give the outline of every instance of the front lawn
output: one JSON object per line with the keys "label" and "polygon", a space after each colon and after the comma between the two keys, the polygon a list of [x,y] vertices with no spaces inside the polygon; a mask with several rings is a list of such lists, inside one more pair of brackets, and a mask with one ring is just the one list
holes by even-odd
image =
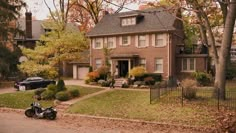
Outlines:
{"label": "front lawn", "polygon": [[[26,91],[24,92],[19,92],[11,93],[1,94],[0,97],[0,107],[16,108],[23,109],[24,109],[31,106],[29,105],[34,101],[33,97],[34,93],[34,91]],[[42,101],[44,100],[40,101],[40,102],[42,106],[42,107],[46,107],[51,106],[53,105],[53,101],[52,100],[50,101]]]}
{"label": "front lawn", "polygon": [[[3,94],[0,95],[0,107],[16,108],[23,109],[24,109],[30,106],[30,104],[35,100],[33,99],[34,91],[32,90],[28,91],[22,92],[9,93]],[[82,96],[97,92],[103,90],[99,88],[92,88],[76,86],[65,86],[69,89],[78,89],[80,93],[80,96]],[[40,102],[42,106],[42,107],[46,107],[54,105],[53,104],[53,100],[49,100],[45,101],[46,100],[41,100]]]}
{"label": "front lawn", "polygon": [[114,90],[116,91],[107,92],[79,102],[75,104],[70,108],[68,110],[69,113],[77,113],[91,115],[100,116],[113,117],[122,118],[135,119],[139,119],[151,121],[155,121],[167,123],[187,125],[198,126],[209,126],[214,125],[216,121],[214,117],[214,113],[206,107],[197,107],[185,106],[183,107],[179,104],[167,104],[160,102],[154,104],[150,104],[149,97],[149,92],[132,91],[118,90]]}

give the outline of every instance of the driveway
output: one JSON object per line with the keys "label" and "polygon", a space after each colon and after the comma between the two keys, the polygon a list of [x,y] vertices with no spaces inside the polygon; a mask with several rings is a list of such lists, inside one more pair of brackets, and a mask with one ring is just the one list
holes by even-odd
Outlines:
{"label": "driveway", "polygon": [[0,94],[8,93],[17,92],[15,88],[13,87],[9,87],[7,88],[0,88]]}

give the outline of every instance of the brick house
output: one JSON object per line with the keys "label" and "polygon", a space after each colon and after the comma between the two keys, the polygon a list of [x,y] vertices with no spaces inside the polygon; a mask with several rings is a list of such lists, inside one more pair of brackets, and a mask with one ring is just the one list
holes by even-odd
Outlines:
{"label": "brick house", "polygon": [[[182,51],[184,38],[183,23],[176,17],[160,8],[158,9],[150,9],[139,11],[134,11],[112,14],[106,14],[101,20],[87,35],[90,39],[90,64],[94,70],[102,66],[105,60],[104,57],[103,48],[113,49],[112,50],[109,61],[111,65],[111,72],[114,72],[117,68],[119,77],[127,77],[130,70],[131,69],[136,66],[143,66],[148,73],[160,73],[164,79],[168,79],[170,77],[174,77],[190,73],[198,70],[203,72],[207,67],[207,54],[198,53],[184,54]],[[178,12],[175,14],[180,17]]]}

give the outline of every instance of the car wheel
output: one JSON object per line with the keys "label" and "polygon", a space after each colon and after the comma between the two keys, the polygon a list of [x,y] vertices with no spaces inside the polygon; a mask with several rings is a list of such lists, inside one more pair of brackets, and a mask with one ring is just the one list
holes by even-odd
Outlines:
{"label": "car wheel", "polygon": [[25,90],[30,90],[31,88],[31,86],[29,85],[25,85]]}

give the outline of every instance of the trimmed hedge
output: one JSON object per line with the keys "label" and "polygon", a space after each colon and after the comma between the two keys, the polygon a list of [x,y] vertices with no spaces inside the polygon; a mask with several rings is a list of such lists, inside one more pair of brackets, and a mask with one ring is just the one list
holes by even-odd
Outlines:
{"label": "trimmed hedge", "polygon": [[57,84],[57,92],[64,91],[66,90],[65,84],[63,79],[62,81],[61,79],[60,79]]}
{"label": "trimmed hedge", "polygon": [[144,81],[145,78],[149,77],[150,78],[151,77],[155,82],[159,82],[162,81],[162,75],[161,74],[153,73],[147,73],[143,74],[143,75],[139,77],[135,77],[136,80],[136,78],[142,81]]}
{"label": "trimmed hedge", "polygon": [[80,95],[79,90],[77,89],[70,89],[72,90],[68,90],[68,94],[69,93],[71,97],[76,97]]}
{"label": "trimmed hedge", "polygon": [[45,91],[47,90],[44,88],[39,88],[40,89],[36,89],[34,92],[34,94],[39,96]]}
{"label": "trimmed hedge", "polygon": [[41,95],[41,98],[45,100],[49,100],[54,99],[54,98],[55,93],[54,92],[50,90],[48,90],[44,91]]}
{"label": "trimmed hedge", "polygon": [[62,101],[66,101],[70,99],[70,97],[67,91],[63,91],[56,93],[56,95],[55,96],[57,100]]}

